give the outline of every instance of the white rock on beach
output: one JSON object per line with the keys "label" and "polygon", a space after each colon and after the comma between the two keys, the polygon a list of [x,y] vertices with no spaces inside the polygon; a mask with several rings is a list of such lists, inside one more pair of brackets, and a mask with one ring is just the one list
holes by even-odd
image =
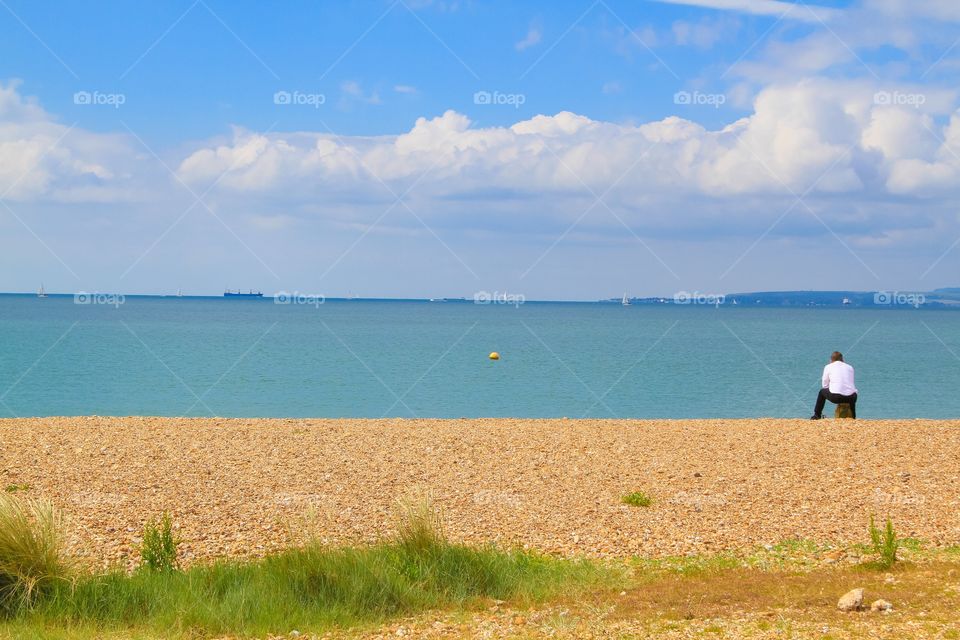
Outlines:
{"label": "white rock on beach", "polygon": [[871,605],[871,611],[878,612],[886,612],[892,610],[892,604],[884,599],[879,599],[874,601]]}
{"label": "white rock on beach", "polygon": [[843,595],[838,602],[837,607],[840,611],[846,611],[844,612],[860,610],[862,608],[863,602],[864,589],[860,588],[856,588]]}

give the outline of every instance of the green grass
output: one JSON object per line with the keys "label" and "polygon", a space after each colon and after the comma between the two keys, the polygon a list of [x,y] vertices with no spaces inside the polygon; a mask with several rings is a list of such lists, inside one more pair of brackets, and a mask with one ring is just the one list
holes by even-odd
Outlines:
{"label": "green grass", "polygon": [[[315,542],[253,561],[226,560],[182,569],[167,565],[162,570],[112,571],[105,573],[78,572],[69,580],[54,581],[28,603],[10,612],[4,632],[17,637],[95,637],[117,635],[124,637],[177,637],[286,634],[295,629],[304,632],[375,623],[427,610],[476,606],[490,599],[507,600],[521,605],[624,584],[626,572],[593,562],[566,560],[520,550],[464,546],[447,541],[442,531],[440,514],[424,500],[408,500],[400,504],[396,535],[375,545],[334,549]],[[173,542],[172,529],[162,521],[149,524],[157,536]]]}
{"label": "green grass", "polygon": [[643,507],[649,507],[652,503],[652,498],[643,491],[636,491],[622,497],[621,502],[630,506]]}
{"label": "green grass", "polygon": [[250,563],[226,562],[196,567],[180,572],[118,572],[81,578],[75,585],[63,585],[38,602],[26,618],[38,623],[90,626],[112,629],[134,628],[208,634],[260,634],[310,630],[376,621],[435,608],[465,606],[484,598],[533,602],[554,595],[601,584],[602,573],[595,566],[516,551],[510,552],[446,544],[415,550],[396,542],[355,549],[328,549],[318,546],[290,551]]}

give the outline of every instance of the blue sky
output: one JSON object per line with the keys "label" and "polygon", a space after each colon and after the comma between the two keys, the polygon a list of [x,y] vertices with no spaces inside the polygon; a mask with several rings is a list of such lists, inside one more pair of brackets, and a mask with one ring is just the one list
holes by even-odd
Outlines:
{"label": "blue sky", "polygon": [[470,296],[479,291],[514,291],[531,298],[590,299],[621,294],[666,295],[680,290],[722,292],[756,289],[925,289],[958,284],[960,122],[956,122],[959,5],[945,0],[864,0],[810,4],[771,0],[527,3],[442,1],[279,3],[197,1],[146,3],[66,3],[1,1],[0,18],[0,290],[96,291],[218,293],[224,286],[364,296]]}

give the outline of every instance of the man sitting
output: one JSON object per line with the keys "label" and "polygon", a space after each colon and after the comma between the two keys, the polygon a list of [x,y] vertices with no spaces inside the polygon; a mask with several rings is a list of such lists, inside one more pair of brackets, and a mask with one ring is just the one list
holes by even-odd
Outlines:
{"label": "man sitting", "polygon": [[816,420],[822,418],[822,413],[827,400],[835,404],[849,404],[852,418],[856,419],[856,404],[858,395],[854,380],[854,368],[844,362],[842,354],[835,350],[831,355],[831,362],[824,367],[822,377],[822,387],[819,392],[815,406],[814,415],[810,418]]}

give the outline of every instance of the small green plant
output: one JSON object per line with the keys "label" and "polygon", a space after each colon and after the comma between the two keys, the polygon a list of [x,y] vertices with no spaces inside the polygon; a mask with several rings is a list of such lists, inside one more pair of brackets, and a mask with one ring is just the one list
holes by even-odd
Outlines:
{"label": "small green plant", "polygon": [[178,569],[177,547],[180,540],[173,534],[172,520],[169,513],[164,512],[159,520],[150,520],[144,526],[141,548],[141,567],[153,571],[166,572]]}
{"label": "small green plant", "polygon": [[27,491],[32,487],[28,484],[24,483],[12,483],[5,486],[5,491],[9,493],[14,493],[20,491]]}
{"label": "small green plant", "polygon": [[0,493],[0,610],[8,614],[17,612],[28,607],[50,590],[56,581],[67,579],[69,566],[62,553],[62,519],[58,510],[47,501],[20,499]]}
{"label": "small green plant", "polygon": [[878,566],[883,569],[891,567],[897,560],[897,553],[900,543],[897,537],[890,518],[888,516],[884,530],[881,531],[876,525],[873,515],[870,516],[870,532],[872,551],[879,556]]}
{"label": "small green plant", "polygon": [[630,506],[643,507],[649,507],[652,503],[652,498],[643,491],[636,491],[622,497],[621,502]]}

